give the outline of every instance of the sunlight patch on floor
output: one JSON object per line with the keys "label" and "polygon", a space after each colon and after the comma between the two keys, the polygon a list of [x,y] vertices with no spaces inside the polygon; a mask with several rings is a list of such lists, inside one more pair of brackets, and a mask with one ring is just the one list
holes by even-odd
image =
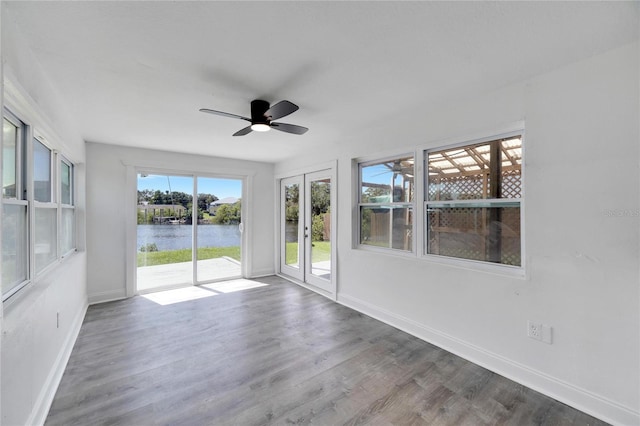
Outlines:
{"label": "sunlight patch on floor", "polygon": [[268,284],[246,279],[236,279],[238,280],[233,280],[214,283],[202,285],[201,287],[205,287],[214,291],[222,293],[229,293],[239,291],[268,286]]}
{"label": "sunlight patch on floor", "polygon": [[222,293],[229,293],[267,286],[268,284],[263,283],[246,279],[238,279],[234,280],[219,282],[197,286],[192,286],[169,290],[150,293],[145,294],[140,296],[161,305],[167,305],[199,299],[218,295]]}
{"label": "sunlight patch on floor", "polygon": [[145,294],[141,296],[151,301],[161,305],[167,305],[209,297],[215,296],[220,294],[210,290],[192,286],[182,288],[164,291]]}

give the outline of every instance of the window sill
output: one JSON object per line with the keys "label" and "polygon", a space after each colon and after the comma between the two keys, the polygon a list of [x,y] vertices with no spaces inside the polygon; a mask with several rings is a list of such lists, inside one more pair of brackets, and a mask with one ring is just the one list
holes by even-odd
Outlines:
{"label": "window sill", "polygon": [[416,254],[412,251],[405,251],[405,250],[389,248],[363,244],[359,244],[354,248],[357,250],[395,256],[407,258],[416,258]]}
{"label": "window sill", "polygon": [[426,254],[420,257],[420,259],[433,263],[472,271],[488,273],[509,277],[523,279],[527,278],[525,267],[512,266],[506,265],[494,264],[486,262],[435,255],[431,255]]}

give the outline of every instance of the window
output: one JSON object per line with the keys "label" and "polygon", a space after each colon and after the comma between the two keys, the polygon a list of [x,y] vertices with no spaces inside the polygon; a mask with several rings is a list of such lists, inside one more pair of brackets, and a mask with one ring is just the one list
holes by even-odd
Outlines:
{"label": "window", "polygon": [[522,153],[522,134],[514,134],[493,140],[426,152],[425,161],[425,186],[426,254],[464,259],[518,267],[522,265],[521,253]]}
{"label": "window", "polygon": [[28,284],[32,278],[75,249],[74,167],[72,163],[39,140],[32,137],[34,132],[32,127],[5,110],[3,118],[2,165],[2,301],[6,300]]}
{"label": "window", "polygon": [[33,186],[35,218],[34,223],[34,236],[35,270],[36,274],[57,259],[57,204],[53,203],[52,197],[53,193],[52,188],[52,159],[53,154],[51,150],[41,142],[34,138],[33,141],[33,156],[32,160],[33,174],[32,182]]}
{"label": "window", "polygon": [[60,231],[60,254],[63,256],[75,249],[75,212],[73,202],[73,166],[66,158],[60,157],[60,200],[61,208]]}
{"label": "window", "polygon": [[2,290],[3,300],[16,292],[26,284],[28,276],[28,204],[24,196],[24,183],[22,177],[22,173],[24,138],[26,126],[19,120],[11,114],[6,114],[3,120],[3,161],[2,226]]}
{"label": "window", "polygon": [[414,177],[414,155],[407,155],[388,159],[369,162],[359,164],[359,200],[358,207],[359,237],[359,245],[378,247],[413,252]]}

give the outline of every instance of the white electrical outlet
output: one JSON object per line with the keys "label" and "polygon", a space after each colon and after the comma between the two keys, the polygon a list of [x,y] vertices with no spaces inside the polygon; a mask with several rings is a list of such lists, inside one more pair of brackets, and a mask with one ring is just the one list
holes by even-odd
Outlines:
{"label": "white electrical outlet", "polygon": [[533,322],[534,321],[528,320],[527,323],[527,336],[533,339],[542,341],[542,324]]}
{"label": "white electrical outlet", "polygon": [[552,344],[552,328],[551,326],[529,320],[527,322],[527,336],[531,338],[548,344]]}

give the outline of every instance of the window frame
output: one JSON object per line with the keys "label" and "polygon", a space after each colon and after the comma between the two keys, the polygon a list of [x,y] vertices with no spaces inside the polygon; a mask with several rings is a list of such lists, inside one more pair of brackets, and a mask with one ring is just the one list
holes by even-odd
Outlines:
{"label": "window frame", "polygon": [[[516,129],[479,138],[467,138],[451,143],[423,149],[422,154],[423,184],[421,218],[423,229],[421,233],[422,243],[421,258],[432,262],[470,269],[517,277],[524,277],[526,273],[525,238],[525,133],[524,126],[518,126]],[[498,140],[511,138],[520,136],[521,144],[521,156],[520,166],[521,192],[519,198],[484,198],[457,200],[436,200],[430,201],[428,194],[429,188],[428,169],[429,153],[483,144]],[[468,259],[428,253],[429,235],[428,211],[430,207],[508,207],[518,205],[520,209],[520,265],[510,265],[482,260]]]}
{"label": "window frame", "polygon": [[[4,107],[2,117],[20,130],[16,147],[16,196],[4,198],[4,193],[1,199],[3,207],[0,211],[0,215],[4,215],[4,205],[21,206],[24,210],[24,257],[25,279],[5,291],[0,291],[3,303],[12,303],[25,293],[22,290],[38,282],[39,278],[47,274],[67,257],[77,251],[77,221],[75,216],[76,188],[76,165],[55,148],[61,146],[54,137],[51,141],[32,123],[21,116],[31,117],[29,113],[15,114],[9,107]],[[37,142],[49,150],[49,201],[35,201],[35,161],[34,148]],[[45,212],[51,216],[45,219],[50,225],[45,224],[44,229],[53,240],[47,241],[51,255],[44,264],[36,264],[36,217],[39,212]],[[70,205],[62,202],[62,163],[69,165]],[[66,223],[71,223],[71,235],[69,240],[64,241],[63,211],[73,210],[73,217]],[[71,248],[64,250],[63,243],[70,243]]]}
{"label": "window frame", "polygon": [[[406,257],[416,257],[417,247],[416,231],[417,227],[417,194],[420,189],[417,183],[420,179],[417,173],[418,169],[417,165],[417,156],[415,151],[403,151],[396,154],[372,157],[353,159],[355,175],[356,173],[354,198],[355,202],[354,223],[354,248],[370,251],[396,255]],[[409,157],[413,159],[413,196],[411,201],[407,202],[397,202],[393,201],[376,203],[366,202],[362,202],[362,169],[369,166],[408,158]],[[362,214],[361,212],[363,207],[396,208],[406,208],[410,209],[412,217],[411,230],[411,246],[409,250],[366,244],[362,244]]]}
{"label": "window frame", "polygon": [[[24,265],[25,278],[18,282],[14,283],[12,287],[5,292],[0,288],[0,294],[3,302],[10,298],[30,283],[32,274],[31,273],[32,260],[31,253],[31,242],[30,203],[26,196],[28,183],[26,170],[27,168],[28,149],[27,144],[30,134],[30,127],[7,109],[3,109],[3,121],[5,119],[18,129],[15,159],[15,197],[9,197],[5,198],[3,193],[1,200],[3,206],[2,213],[4,217],[4,205],[20,206],[24,208],[24,241],[20,242],[25,245],[22,253]],[[4,149],[4,145],[0,148]]]}
{"label": "window frame", "polygon": [[[44,273],[61,258],[58,247],[60,238],[59,233],[59,206],[57,198],[57,182],[56,151],[40,136],[32,135],[31,142],[29,161],[30,178],[28,183],[31,189],[28,193],[33,205],[31,219],[33,262],[33,276],[36,277]],[[38,211],[52,210],[56,210],[54,223],[56,228],[54,233],[55,239],[50,246],[54,250],[54,254],[46,264],[42,265],[38,264],[36,256],[36,241],[38,237],[37,232],[36,216]],[[49,201],[39,201],[35,199],[35,154],[34,149],[36,141],[49,151]]]}
{"label": "window frame", "polygon": [[[58,219],[57,217],[58,226],[57,230],[58,234],[58,256],[61,260],[67,257],[72,253],[75,252],[77,248],[75,218],[75,171],[74,164],[70,161],[62,154],[56,153],[56,158],[58,182],[57,188],[58,192],[57,199],[59,200]],[[70,210],[72,213],[71,246],[68,250],[64,250],[63,243],[65,238],[63,234],[65,230],[63,226],[64,221],[63,212]],[[62,188],[63,181],[62,177],[63,163],[69,167],[69,199],[70,203],[63,203]]]}

